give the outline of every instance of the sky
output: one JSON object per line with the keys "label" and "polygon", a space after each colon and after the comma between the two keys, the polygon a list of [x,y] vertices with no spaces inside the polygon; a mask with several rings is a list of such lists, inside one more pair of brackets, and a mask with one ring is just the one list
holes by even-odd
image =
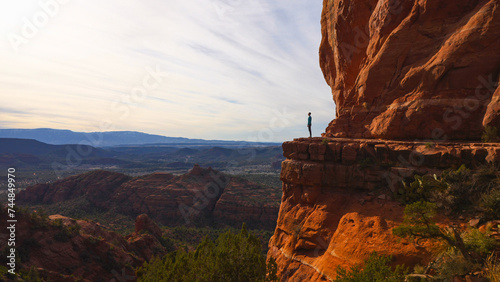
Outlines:
{"label": "sky", "polygon": [[319,66],[318,50],[321,39],[320,21],[322,1],[290,0],[263,1],[223,0],[36,0],[1,1],[0,8],[0,128],[53,128],[87,132],[129,130],[174,137],[271,142],[280,142],[307,135],[307,112],[313,112],[313,135],[320,136],[334,116],[335,105]]}

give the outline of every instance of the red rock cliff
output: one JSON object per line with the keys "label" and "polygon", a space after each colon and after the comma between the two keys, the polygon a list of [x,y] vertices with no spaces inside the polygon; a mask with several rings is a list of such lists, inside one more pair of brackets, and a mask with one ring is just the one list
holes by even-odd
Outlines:
{"label": "red rock cliff", "polygon": [[392,235],[392,229],[402,223],[404,206],[392,198],[393,193],[399,190],[402,180],[411,180],[415,174],[439,174],[444,169],[462,164],[468,167],[476,167],[489,161],[500,163],[500,144],[443,142],[431,147],[422,142],[394,141],[341,138],[330,139],[314,138],[303,138],[283,143],[283,155],[287,158],[282,164],[281,179],[283,183],[283,196],[275,232],[269,243],[268,256],[275,258],[278,264],[278,273],[283,281],[322,281],[335,279],[337,266],[350,266],[361,263],[372,251],[395,256],[395,263],[410,266],[417,264],[426,265],[432,256],[432,250],[429,245],[418,247],[405,240],[402,241]]}
{"label": "red rock cliff", "polygon": [[[471,169],[489,162],[500,163],[500,143],[467,142],[463,140],[478,140],[486,125],[500,128],[500,89],[498,85],[500,66],[500,2],[496,0],[409,0],[325,0],[321,20],[323,37],[320,49],[320,64],[337,106],[336,118],[328,126],[322,138],[303,138],[283,143],[283,152],[286,159],[282,164],[283,195],[275,233],[269,243],[268,257],[276,259],[281,281],[331,281],[335,279],[337,266],[352,266],[363,262],[371,252],[393,255],[396,263],[411,266],[417,264],[426,265],[432,258],[432,247],[428,241],[419,247],[393,236],[392,229],[401,224],[404,206],[391,197],[400,187],[402,180],[411,180],[415,174],[440,174],[443,170],[464,164]],[[433,140],[426,143],[417,139]]]}
{"label": "red rock cliff", "polygon": [[354,137],[396,139],[478,140],[485,125],[500,127],[500,90],[498,86],[500,67],[500,4],[498,0],[481,1],[477,0],[410,0],[332,0],[324,2],[321,24],[323,37],[320,48],[320,64],[327,82],[331,87],[336,107],[336,117],[326,129],[326,137]]}

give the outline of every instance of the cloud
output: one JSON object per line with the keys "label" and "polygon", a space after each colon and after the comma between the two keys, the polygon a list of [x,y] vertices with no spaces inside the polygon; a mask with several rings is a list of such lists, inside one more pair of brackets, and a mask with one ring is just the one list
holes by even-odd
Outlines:
{"label": "cloud", "polygon": [[[295,0],[288,1],[196,0],[191,1],[169,0],[115,0],[105,1],[87,0],[61,4],[48,22],[15,50],[8,38],[14,34],[21,36],[26,28],[24,19],[34,23],[35,16],[45,11],[37,1],[18,1],[0,5],[4,41],[0,42],[0,59],[3,67],[0,71],[0,92],[4,107],[12,110],[1,113],[10,117],[3,120],[2,127],[51,127],[75,130],[98,131],[103,123],[112,124],[112,130],[134,130],[170,136],[181,136],[194,138],[281,141],[307,135],[306,125],[308,111],[313,111],[315,131],[319,134],[333,117],[335,111],[329,88],[324,81],[318,63],[318,49],[321,38],[320,29],[321,1],[311,2]],[[162,76],[155,79],[152,69]]]}

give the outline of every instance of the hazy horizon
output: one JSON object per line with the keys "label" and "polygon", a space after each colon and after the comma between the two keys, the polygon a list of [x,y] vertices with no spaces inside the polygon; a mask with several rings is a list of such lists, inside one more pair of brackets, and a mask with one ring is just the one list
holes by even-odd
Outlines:
{"label": "hazy horizon", "polygon": [[0,32],[3,36],[0,42],[0,57],[3,63],[0,92],[4,101],[0,109],[0,128],[44,128],[65,129],[82,132],[117,131],[135,131],[165,136],[205,139],[280,142],[294,138],[307,136],[307,112],[313,112],[313,134],[318,137],[334,116],[335,110],[330,89],[324,80],[319,65],[318,50],[321,39],[320,21],[322,2],[282,1],[271,3],[264,1],[245,2],[241,0],[184,2],[177,0],[163,1],[159,0],[143,1],[132,0],[99,2],[95,1],[47,0],[29,1],[2,4]]}

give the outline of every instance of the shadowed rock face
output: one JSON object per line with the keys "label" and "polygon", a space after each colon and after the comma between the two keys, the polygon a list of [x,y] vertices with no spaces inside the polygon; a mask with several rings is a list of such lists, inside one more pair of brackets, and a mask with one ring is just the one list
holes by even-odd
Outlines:
{"label": "shadowed rock face", "polygon": [[333,97],[337,107],[336,118],[327,127],[325,137],[353,137],[395,139],[478,140],[485,126],[500,127],[500,89],[498,85],[500,66],[500,3],[496,0],[483,1],[475,0],[458,0],[454,1],[436,0],[407,1],[399,0],[332,0],[324,2],[321,24],[323,37],[320,48],[320,64],[327,83],[331,86]]}

